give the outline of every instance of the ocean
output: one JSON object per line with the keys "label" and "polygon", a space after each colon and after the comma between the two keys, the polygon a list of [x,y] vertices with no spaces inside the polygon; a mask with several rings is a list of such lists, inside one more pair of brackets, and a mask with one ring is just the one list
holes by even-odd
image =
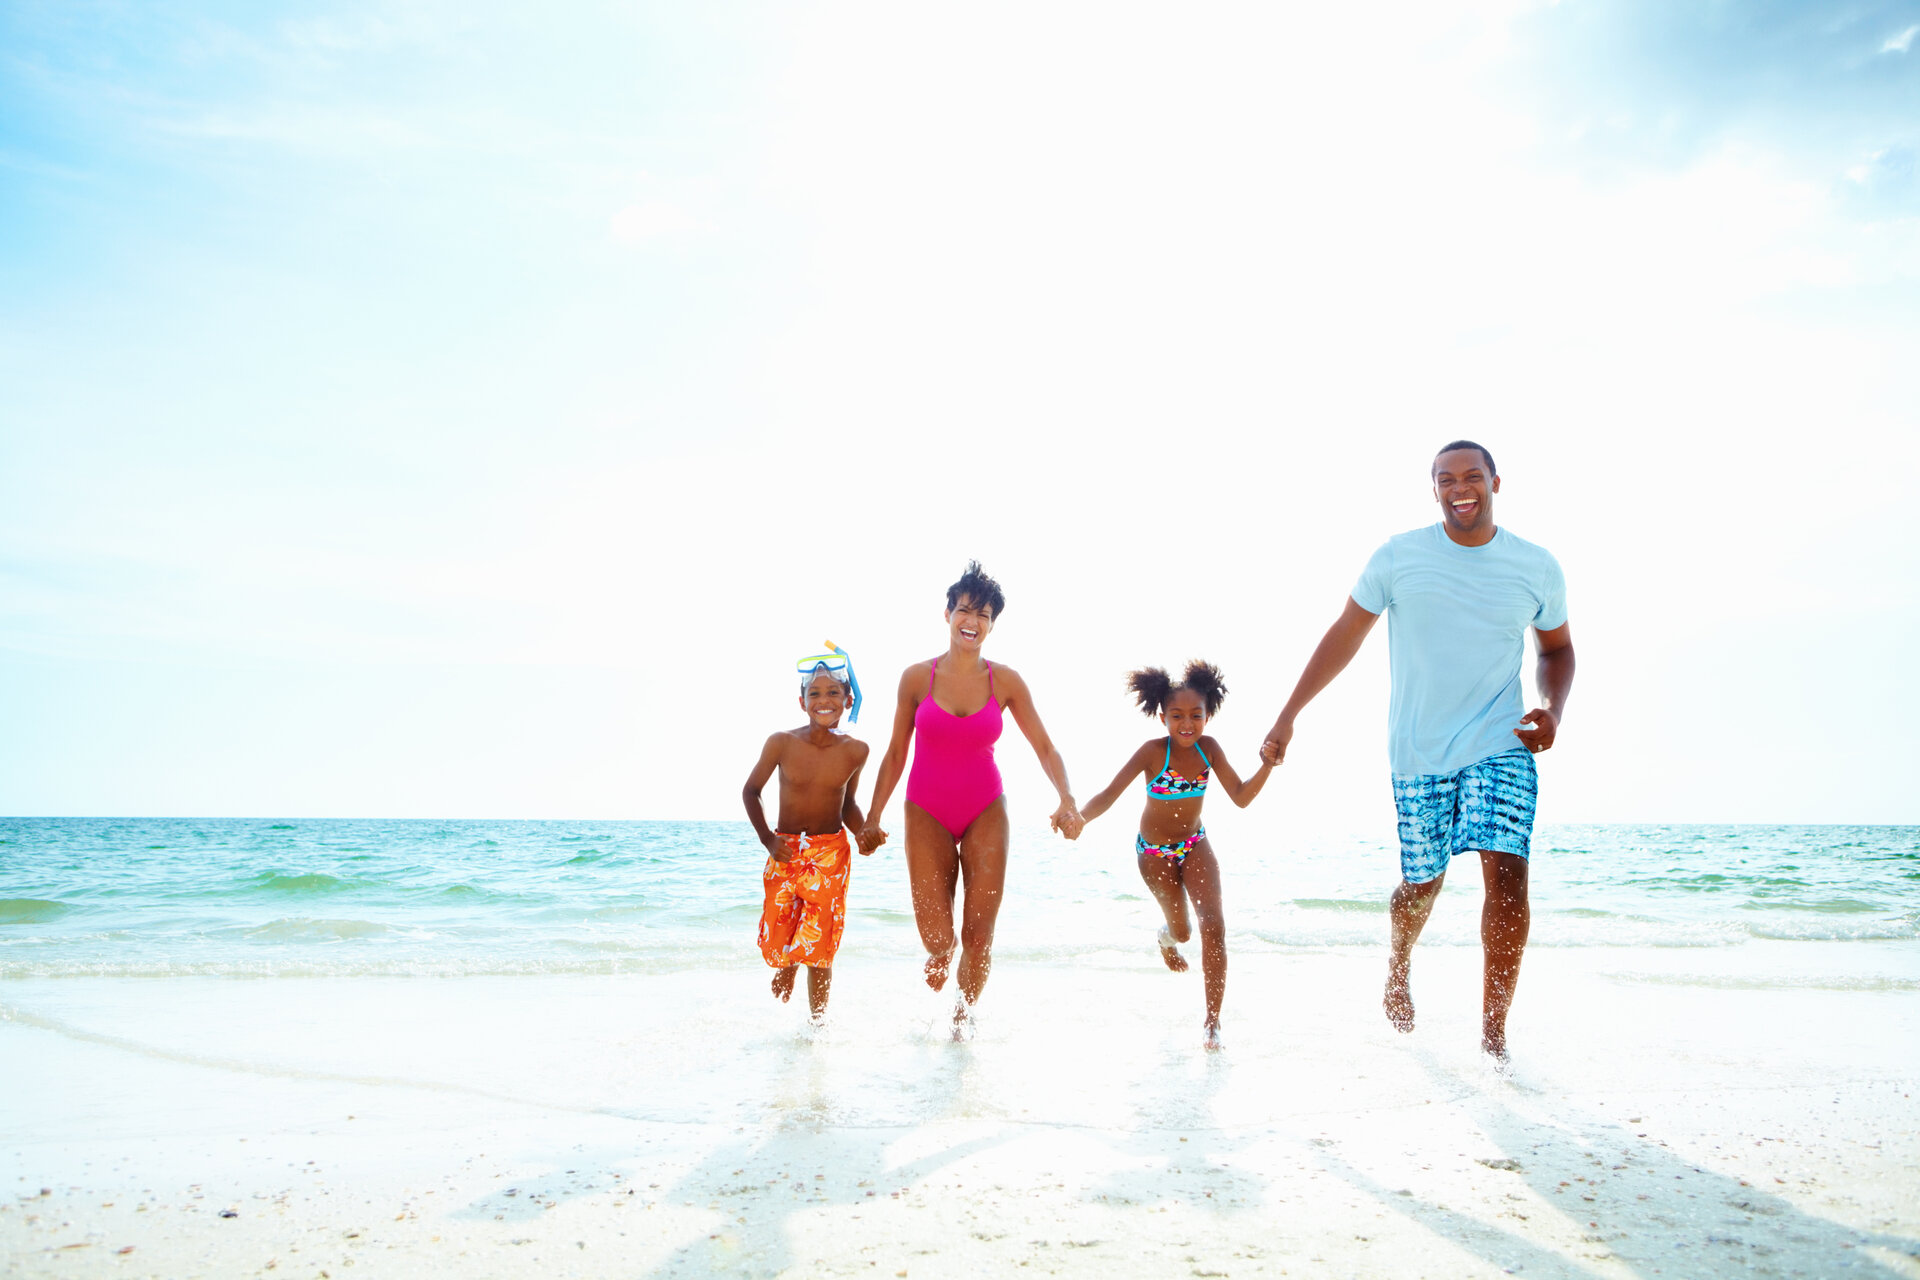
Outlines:
{"label": "ocean", "polygon": [[[409,976],[639,974],[761,965],[754,943],[763,853],[744,822],[685,822],[0,818],[0,978],[137,977]],[[1760,944],[1909,943],[1920,938],[1920,826],[1562,826],[1535,833],[1532,948],[1751,948]],[[1042,829],[1016,831],[996,951],[997,965],[1131,964],[1152,958],[1147,942],[1157,922],[1134,868],[1126,823],[1109,823],[1070,846]],[[1396,859],[1382,841],[1318,839],[1280,847],[1222,847],[1231,955],[1384,945]],[[920,956],[897,842],[855,865],[843,956],[908,960]],[[1478,867],[1457,867],[1422,946],[1477,947]]]}

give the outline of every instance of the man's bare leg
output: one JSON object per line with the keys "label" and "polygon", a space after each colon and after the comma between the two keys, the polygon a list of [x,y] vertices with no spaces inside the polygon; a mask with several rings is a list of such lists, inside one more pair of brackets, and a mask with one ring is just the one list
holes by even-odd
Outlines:
{"label": "man's bare leg", "polygon": [[1527,859],[1515,854],[1484,851],[1480,852],[1485,889],[1481,928],[1484,957],[1482,1050],[1503,1063],[1510,1059],[1506,1039],[1506,1020],[1516,990],[1521,961],[1530,930]]}
{"label": "man's bare leg", "polygon": [[1414,1027],[1414,1010],[1409,983],[1411,952],[1427,921],[1446,877],[1444,872],[1433,880],[1419,884],[1403,881],[1394,891],[1390,899],[1391,921],[1389,970],[1382,1005],[1390,1022],[1401,1033],[1410,1033]]}
{"label": "man's bare leg", "polygon": [[814,967],[810,966],[808,970],[808,994],[811,1020],[816,1023],[824,1021],[832,977],[831,967]]}
{"label": "man's bare leg", "polygon": [[775,971],[771,983],[772,994],[784,1004],[789,998],[795,983],[797,966],[790,965]]}

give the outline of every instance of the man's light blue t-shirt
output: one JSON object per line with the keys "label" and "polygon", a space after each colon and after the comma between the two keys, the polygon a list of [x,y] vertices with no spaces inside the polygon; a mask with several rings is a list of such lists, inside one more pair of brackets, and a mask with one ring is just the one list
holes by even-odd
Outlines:
{"label": "man's light blue t-shirt", "polygon": [[1501,528],[1484,547],[1464,547],[1451,540],[1440,523],[1393,536],[1374,553],[1351,593],[1354,601],[1370,613],[1388,613],[1392,687],[1389,718],[1390,766],[1396,775],[1451,774],[1488,757],[1521,746],[1513,732],[1525,711],[1521,678],[1528,629],[1553,630],[1568,621],[1563,571],[1550,552]]}

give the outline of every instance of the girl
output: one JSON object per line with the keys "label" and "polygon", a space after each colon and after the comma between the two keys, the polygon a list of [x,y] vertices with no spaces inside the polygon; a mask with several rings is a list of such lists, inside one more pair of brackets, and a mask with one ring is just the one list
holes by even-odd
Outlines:
{"label": "girl", "polygon": [[1190,662],[1179,684],[1162,668],[1148,668],[1131,672],[1127,682],[1144,714],[1158,717],[1169,732],[1140,746],[1106,789],[1087,803],[1081,814],[1089,822],[1106,811],[1137,776],[1148,775],[1145,804],[1136,841],[1138,870],[1166,917],[1157,939],[1164,963],[1177,973],[1189,967],[1175,945],[1191,938],[1186,902],[1191,899],[1200,928],[1206,1005],[1206,1048],[1222,1048],[1220,1020],[1226,973],[1225,935],[1218,864],[1200,819],[1203,799],[1213,773],[1235,805],[1245,808],[1261,791],[1278,756],[1271,742],[1262,746],[1260,770],[1243,782],[1234,771],[1217,742],[1202,732],[1223,701],[1226,690],[1219,668],[1197,660]]}

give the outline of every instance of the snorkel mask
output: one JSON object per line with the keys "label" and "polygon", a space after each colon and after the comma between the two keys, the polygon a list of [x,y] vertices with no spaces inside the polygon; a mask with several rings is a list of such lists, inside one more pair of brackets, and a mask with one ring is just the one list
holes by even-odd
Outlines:
{"label": "snorkel mask", "polygon": [[825,641],[827,653],[804,657],[796,662],[796,669],[801,677],[801,690],[803,694],[810,680],[823,669],[831,676],[849,688],[851,699],[848,721],[857,723],[862,697],[861,691],[849,655],[830,641]]}

